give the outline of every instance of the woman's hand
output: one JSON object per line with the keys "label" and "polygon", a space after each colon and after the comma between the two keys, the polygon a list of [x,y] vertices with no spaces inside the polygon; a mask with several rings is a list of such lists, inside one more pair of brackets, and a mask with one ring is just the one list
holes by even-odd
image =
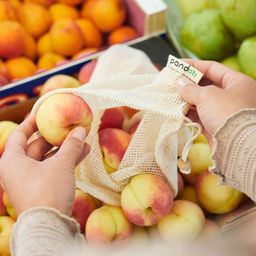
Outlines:
{"label": "woman's hand", "polygon": [[229,117],[244,108],[256,108],[256,81],[253,79],[241,73],[232,70],[217,62],[210,61],[184,60],[203,73],[205,78],[211,81],[211,85],[205,86],[200,86],[190,83],[189,80],[183,79],[179,80],[178,90],[182,98],[189,103],[196,106],[196,109],[200,119],[210,138],[214,135],[218,128],[222,126],[227,119]]}
{"label": "woman's hand", "polygon": [[85,142],[86,135],[84,128],[78,127],[71,131],[58,151],[45,155],[52,147],[42,138],[37,139],[28,144],[28,140],[37,129],[35,119],[32,115],[22,123],[13,133],[7,143],[4,154],[0,160],[0,175],[5,190],[15,210],[18,215],[29,208],[41,206],[51,207],[56,209],[67,215],[71,214],[71,209],[75,193],[75,181],[74,170],[77,164],[86,156],[89,151],[89,147]]}

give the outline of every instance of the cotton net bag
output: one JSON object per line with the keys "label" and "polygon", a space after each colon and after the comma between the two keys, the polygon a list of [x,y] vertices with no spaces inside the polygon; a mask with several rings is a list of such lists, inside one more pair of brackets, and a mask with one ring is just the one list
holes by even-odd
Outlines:
{"label": "cotton net bag", "polygon": [[[149,173],[163,177],[168,183],[173,193],[177,195],[177,158],[182,155],[185,162],[189,146],[195,137],[192,129],[186,126],[193,126],[193,122],[188,124],[185,115],[189,107],[179,96],[176,90],[176,80],[183,75],[166,66],[160,73],[144,52],[122,45],[117,45],[110,48],[99,57],[97,64],[89,83],[78,88],[58,89],[43,96],[37,101],[33,109],[34,114],[43,101],[52,94],[71,93],[81,97],[91,107],[93,114],[93,121],[86,142],[92,146],[89,154],[76,170],[76,184],[78,188],[87,193],[110,205],[120,206],[120,199],[121,191],[133,176],[143,173]],[[142,111],[143,117],[136,131],[133,136],[117,171],[108,174],[104,167],[99,143],[98,130],[105,109],[126,106]]]}

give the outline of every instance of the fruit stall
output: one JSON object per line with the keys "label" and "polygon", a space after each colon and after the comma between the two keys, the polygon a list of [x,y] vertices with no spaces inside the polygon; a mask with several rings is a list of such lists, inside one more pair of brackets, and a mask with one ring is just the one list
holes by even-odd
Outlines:
{"label": "fruit stall", "polygon": [[[198,125],[181,127],[181,117],[187,118],[189,106],[178,97],[173,85],[175,78],[185,76],[197,84],[203,75],[194,70],[196,79],[175,67],[175,63],[186,65],[180,58],[187,58],[218,61],[230,68],[256,79],[256,0],[204,0],[63,0],[0,0],[0,158],[3,153],[8,139],[15,128],[31,113],[35,114],[39,132],[35,133],[30,142],[41,137],[56,148],[60,147],[69,132],[76,126],[83,126],[88,134],[87,141],[91,146],[90,154],[75,168],[76,190],[71,215],[78,223],[87,243],[93,247],[98,245],[114,249],[116,244],[120,253],[128,248],[143,248],[155,243],[168,245],[181,242],[188,243],[192,241],[210,242],[223,233],[255,215],[255,204],[251,199],[233,187],[222,183],[222,177],[212,173],[210,169],[213,164],[210,144]],[[0,182],[0,255],[9,256],[12,229],[18,216]],[[184,153],[188,144],[189,148],[184,161]],[[168,110],[169,101],[173,108]],[[189,171],[184,170],[189,166]]]}

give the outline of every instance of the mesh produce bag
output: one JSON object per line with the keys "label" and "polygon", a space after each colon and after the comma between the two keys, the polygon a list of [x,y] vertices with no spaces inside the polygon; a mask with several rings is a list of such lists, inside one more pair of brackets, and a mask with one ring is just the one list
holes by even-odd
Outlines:
{"label": "mesh produce bag", "polygon": [[[178,65],[176,70],[166,66],[160,73],[145,54],[141,51],[125,46],[118,45],[112,47],[103,53],[99,59],[90,82],[79,88],[65,89],[60,89],[49,93],[40,98],[35,105],[33,111],[35,113],[42,102],[50,95],[61,93],[71,93],[79,96],[84,99],[91,108],[93,112],[93,120],[91,129],[86,140],[91,146],[90,153],[83,162],[78,166],[77,187],[108,204],[120,206],[120,194],[122,190],[132,177],[141,173],[149,173],[161,176],[167,180],[174,194],[177,194],[177,160],[179,152],[184,154],[184,161],[187,153],[183,146],[191,142],[193,135],[192,129],[186,129],[186,122],[184,114],[188,111],[188,106],[179,96],[176,90],[176,81],[183,73],[178,71]],[[143,111],[143,117],[116,172],[108,174],[105,169],[103,163],[102,155],[99,143],[98,130],[105,109],[122,106],[126,106]],[[175,64],[174,58],[169,63]]]}

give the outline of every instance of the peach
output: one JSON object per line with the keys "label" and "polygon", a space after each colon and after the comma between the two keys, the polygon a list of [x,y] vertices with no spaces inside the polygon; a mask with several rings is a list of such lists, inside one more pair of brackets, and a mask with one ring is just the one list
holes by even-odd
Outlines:
{"label": "peach", "polygon": [[131,180],[125,187],[121,193],[121,205],[124,212],[129,221],[139,226],[151,226],[159,222],[158,221],[169,213],[173,205],[173,195],[171,190],[168,184],[160,177],[155,175],[149,174],[141,174],[132,178]]}
{"label": "peach", "polygon": [[16,11],[12,4],[10,2],[1,0],[0,3],[0,20],[17,20],[17,16]]}
{"label": "peach", "polygon": [[3,202],[3,197],[4,191],[1,185],[0,186],[0,216],[3,216],[7,214],[6,208]]}
{"label": "peach", "polygon": [[97,60],[93,60],[88,63],[84,64],[84,65],[80,70],[78,74],[78,78],[81,83],[84,84],[89,82],[90,78],[91,77],[97,63]]}
{"label": "peach", "polygon": [[197,178],[199,175],[200,174],[195,174],[191,172],[190,174],[181,174],[185,182],[189,184],[190,185],[195,185]]}
{"label": "peach", "polygon": [[124,112],[123,112],[122,108],[119,107],[115,108],[106,109],[103,115],[101,118],[101,123],[99,128],[99,132],[100,131],[107,128],[116,128],[121,129],[125,118]]}
{"label": "peach", "polygon": [[38,4],[43,6],[48,7],[55,3],[57,0],[24,0],[25,3],[33,3]]}
{"label": "peach", "polygon": [[138,110],[125,106],[122,107],[122,108],[124,112],[127,116],[127,117],[131,118],[132,116],[138,112]]}
{"label": "peach", "polygon": [[26,33],[25,32],[24,39],[24,56],[32,60],[36,60],[35,59],[37,56],[37,50],[36,43],[34,39],[30,34]]}
{"label": "peach", "polygon": [[[112,31],[116,29],[121,26],[124,22],[126,17],[126,12],[124,4],[122,0],[90,0],[85,3],[85,5],[84,9],[87,9],[86,13],[87,13],[92,20],[101,31],[107,33]],[[88,4],[88,7],[85,6]]]}
{"label": "peach", "polygon": [[54,22],[61,19],[68,19],[75,20],[79,18],[79,14],[76,8],[69,6],[65,4],[59,3],[52,5],[49,10],[50,13]]}
{"label": "peach", "polygon": [[203,212],[199,206],[189,201],[182,200],[174,201],[174,205],[170,213],[159,221],[158,225],[158,229],[160,234],[165,241],[169,243],[178,243],[176,242],[182,243],[190,241],[194,239],[199,236],[203,229],[205,224],[205,218]]}
{"label": "peach", "polygon": [[60,3],[63,3],[69,5],[77,5],[81,4],[84,0],[59,0]]}
{"label": "peach", "polygon": [[53,95],[48,97],[40,106],[37,112],[36,117],[36,121],[38,129],[43,137],[51,144],[56,146],[60,146],[66,137],[69,132],[77,126],[83,126],[88,133],[92,120],[92,112],[89,106],[83,99],[78,96],[71,94],[67,94],[63,93],[61,94]]}
{"label": "peach", "polygon": [[130,135],[124,131],[116,128],[106,128],[108,129],[101,130],[99,133],[99,142],[101,149],[103,157],[103,161],[106,168],[107,173],[111,173],[117,170],[129,144],[131,139]]}
{"label": "peach", "polygon": [[202,134],[198,134],[200,135],[194,140],[194,143],[203,143],[208,144],[208,141],[204,134],[200,133]]}
{"label": "peach", "polygon": [[93,3],[94,5],[94,0],[86,0],[88,1],[84,1],[81,11],[81,16],[84,18],[90,18],[90,14]]}
{"label": "peach", "polygon": [[201,206],[206,210],[211,213],[219,214],[223,214],[231,211],[237,207],[241,202],[243,198],[242,193],[228,185],[221,185],[221,177],[217,175],[213,174],[208,171],[203,172],[197,179],[195,187],[198,200]]}
{"label": "peach", "polygon": [[2,58],[6,59],[13,58],[20,56],[24,51],[24,30],[20,24],[14,21],[9,21],[5,20],[7,21],[0,21],[0,58]]}
{"label": "peach", "polygon": [[15,211],[12,205],[12,204],[9,199],[6,193],[4,192],[2,199],[3,200],[3,204],[5,205],[7,212],[12,219],[16,220],[17,218],[17,216]]}
{"label": "peach", "polygon": [[220,228],[214,221],[207,219],[206,219],[204,228],[203,228],[202,232],[201,232],[199,237],[200,239],[209,240],[209,239],[211,240],[217,237],[220,233]]}
{"label": "peach", "polygon": [[111,45],[124,43],[131,40],[139,36],[138,35],[135,29],[129,26],[124,26],[120,27],[111,32],[108,37],[108,44]]}
{"label": "peach", "polygon": [[13,131],[13,130],[19,125],[15,123],[10,121],[1,121],[0,124],[0,156],[1,156],[3,152],[7,141],[9,137]]}
{"label": "peach", "polygon": [[37,51],[39,56],[41,56],[46,53],[53,52],[53,48],[51,42],[50,36],[48,32],[47,34],[46,34],[39,38],[38,42],[37,43]]}
{"label": "peach", "polygon": [[143,112],[141,111],[139,112],[138,112],[132,116],[130,120],[126,121],[126,122],[124,126],[125,130],[130,134],[131,134],[131,135],[135,133],[143,117]]}
{"label": "peach", "polygon": [[188,159],[191,167],[191,172],[194,174],[199,174],[203,172],[208,169],[211,165],[212,164],[210,148],[208,144],[204,143],[195,143],[197,144],[193,144],[189,151],[188,155]]}
{"label": "peach", "polygon": [[76,189],[74,202],[72,208],[72,215],[77,221],[80,225],[81,232],[84,233],[87,220],[89,216],[97,207],[97,206],[93,197],[90,195],[81,191],[82,190]]}
{"label": "peach", "polygon": [[61,55],[49,52],[50,53],[46,53],[41,56],[38,61],[38,65],[37,63],[39,69],[47,70],[53,68],[60,62],[65,60],[65,58]]}
{"label": "peach", "polygon": [[64,20],[59,20],[55,22],[50,31],[50,36],[52,45],[55,52],[64,56],[71,56],[79,52],[82,48],[84,43],[83,38],[82,32],[81,31],[74,21],[66,19],[62,19]]}
{"label": "peach", "polygon": [[72,58],[72,60],[74,60],[87,57],[92,54],[97,52],[99,50],[96,48],[86,48],[82,50],[75,54]]}
{"label": "peach", "polygon": [[17,58],[11,59],[5,62],[6,66],[11,79],[18,79],[27,77],[32,75],[36,72],[36,68],[37,69],[35,65],[30,59],[24,57],[21,57]]}
{"label": "peach", "polygon": [[114,242],[119,243],[128,239],[132,234],[132,225],[127,219],[121,209],[117,207],[108,205],[105,205],[93,211],[89,217],[87,221],[86,228],[86,237],[87,241],[91,244],[97,244],[104,245],[109,244]]}
{"label": "peach", "polygon": [[62,88],[75,88],[81,86],[80,82],[76,79],[70,76],[66,75],[54,75],[46,81],[42,87],[40,92],[40,96],[41,96],[52,90]]}
{"label": "peach", "polygon": [[10,240],[14,223],[15,223],[13,219],[7,216],[1,216],[0,219],[0,243],[1,245],[0,250],[1,256],[9,256],[10,254]]}
{"label": "peach", "polygon": [[185,200],[190,201],[196,204],[199,204],[197,199],[195,187],[190,185],[186,185],[188,186],[185,186],[183,190],[179,193],[178,198],[182,200]]}
{"label": "peach", "polygon": [[21,23],[25,28],[34,38],[38,38],[48,31],[51,25],[52,21],[51,17],[47,9],[44,7],[40,5],[32,3],[26,3],[21,6],[21,7],[19,11],[19,19]]}
{"label": "peach", "polygon": [[84,41],[86,47],[93,47],[98,48],[102,45],[103,39],[101,33],[91,20],[87,19],[78,19],[76,22],[77,26],[78,25],[82,32]]}

